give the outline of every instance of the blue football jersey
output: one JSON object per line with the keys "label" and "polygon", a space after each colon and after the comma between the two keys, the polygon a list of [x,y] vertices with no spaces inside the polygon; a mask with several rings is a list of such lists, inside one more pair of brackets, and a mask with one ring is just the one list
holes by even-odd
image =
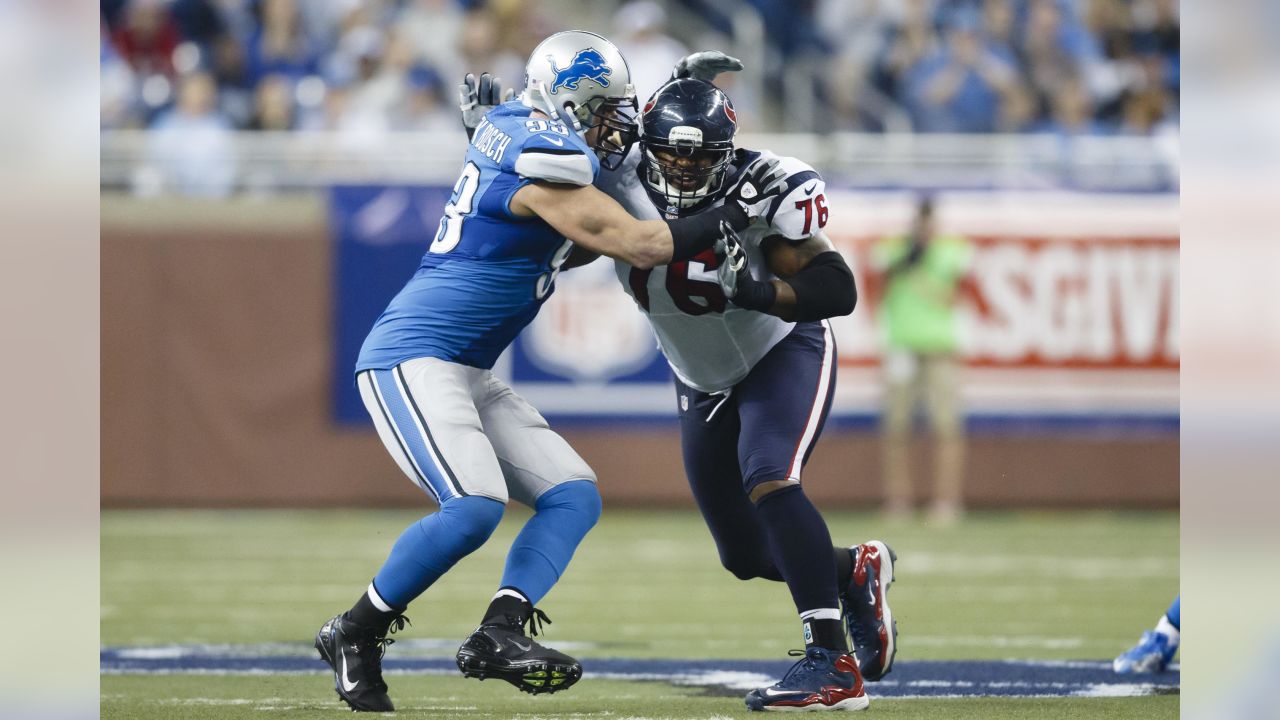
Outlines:
{"label": "blue football jersey", "polygon": [[583,186],[592,184],[600,170],[598,160],[582,138],[559,122],[530,117],[531,109],[514,100],[494,108],[477,127],[467,152],[464,167],[434,238],[417,271],[380,316],[361,348],[355,371],[390,368],[410,359],[430,356],[487,370],[533,317],[554,288],[555,277],[573,245],[540,218],[514,216],[507,207],[514,192],[536,179]]}

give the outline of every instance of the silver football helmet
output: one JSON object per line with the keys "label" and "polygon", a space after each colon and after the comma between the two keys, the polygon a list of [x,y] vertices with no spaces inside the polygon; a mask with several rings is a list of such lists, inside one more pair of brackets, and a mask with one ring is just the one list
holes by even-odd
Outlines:
{"label": "silver football helmet", "polygon": [[627,64],[619,50],[606,38],[587,31],[565,31],[549,36],[533,50],[526,67],[526,87],[521,96],[522,103],[562,122],[583,136],[596,127],[600,128],[593,147],[605,168],[616,168],[636,138],[635,114],[637,103]]}

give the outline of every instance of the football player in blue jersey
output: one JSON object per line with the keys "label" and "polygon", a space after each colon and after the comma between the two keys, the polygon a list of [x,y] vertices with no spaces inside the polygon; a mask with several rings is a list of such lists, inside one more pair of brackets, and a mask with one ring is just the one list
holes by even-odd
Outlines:
{"label": "football player in blue jersey", "polygon": [[547,615],[534,607],[561,576],[577,546],[599,517],[600,501],[592,471],[535,409],[490,372],[500,353],[536,315],[575,245],[643,268],[685,260],[709,249],[721,234],[722,223],[742,230],[783,189],[776,161],[754,163],[725,206],[695,218],[640,221],[592,185],[602,166],[615,168],[633,141],[635,99],[626,62],[611,42],[595,34],[573,31],[550,36],[534,50],[527,67],[527,86],[519,99],[503,103],[484,114],[472,135],[463,170],[420,267],[378,319],[362,347],[355,370],[359,390],[382,441],[403,472],[439,505],[439,510],[410,525],[393,545],[387,560],[351,609],[327,621],[317,634],[314,646],[333,671],[336,692],[355,711],[393,710],[380,667],[389,634],[405,627],[404,609],[462,558],[484,544],[499,522],[509,498],[535,509],[509,551],[501,582],[479,626],[457,651],[458,668],[468,677],[500,678],[532,694],[561,691],[580,679],[582,668],[575,659],[533,641]]}
{"label": "football player in blue jersey", "polygon": [[885,542],[873,540],[850,547],[833,546],[826,523],[800,487],[801,471],[822,430],[835,388],[835,345],[827,318],[849,314],[857,299],[852,273],[823,231],[829,216],[823,179],[805,162],[734,147],[737,115],[728,97],[710,82],[719,71],[741,69],[739,62],[718,53],[697,53],[679,62],[672,80],[649,99],[640,118],[639,144],[615,169],[601,174],[596,183],[637,217],[692,218],[715,213],[730,200],[745,172],[761,159],[780,162],[785,185],[745,230],[725,225],[719,249],[646,269],[615,257],[617,277],[650,322],[675,375],[685,469],[696,502],[715,541],[724,567],[740,579],[763,578],[787,583],[798,612],[806,648],[795,665],[777,684],[749,692],[745,701],[752,710],[859,710],[869,706],[862,679],[877,681],[890,672],[896,651],[896,626],[887,599],[896,557]]}

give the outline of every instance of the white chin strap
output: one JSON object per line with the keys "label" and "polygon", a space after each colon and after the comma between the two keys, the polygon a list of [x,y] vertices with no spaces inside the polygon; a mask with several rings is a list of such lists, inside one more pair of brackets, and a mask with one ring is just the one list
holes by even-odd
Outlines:
{"label": "white chin strap", "polygon": [[571,113],[563,107],[557,107],[551,98],[545,82],[539,81],[536,85],[530,84],[521,97],[523,104],[541,112],[554,119],[563,123],[581,136],[585,133],[580,121]]}

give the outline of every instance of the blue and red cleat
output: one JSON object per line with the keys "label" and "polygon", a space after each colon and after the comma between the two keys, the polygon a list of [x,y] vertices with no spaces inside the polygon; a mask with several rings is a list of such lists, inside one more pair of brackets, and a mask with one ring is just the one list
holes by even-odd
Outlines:
{"label": "blue and red cleat", "polygon": [[896,653],[897,627],[887,600],[888,590],[894,579],[894,566],[897,556],[888,545],[880,541],[873,540],[850,548],[853,560],[852,573],[840,596],[845,627],[850,637],[862,676],[869,682],[878,681],[890,672]]}
{"label": "blue and red cleat", "polygon": [[745,698],[747,709],[754,711],[849,711],[867,709],[869,702],[855,658],[849,654],[813,646],[806,651],[793,650],[789,654],[804,656],[790,668],[780,681],[771,686],[750,691]]}

